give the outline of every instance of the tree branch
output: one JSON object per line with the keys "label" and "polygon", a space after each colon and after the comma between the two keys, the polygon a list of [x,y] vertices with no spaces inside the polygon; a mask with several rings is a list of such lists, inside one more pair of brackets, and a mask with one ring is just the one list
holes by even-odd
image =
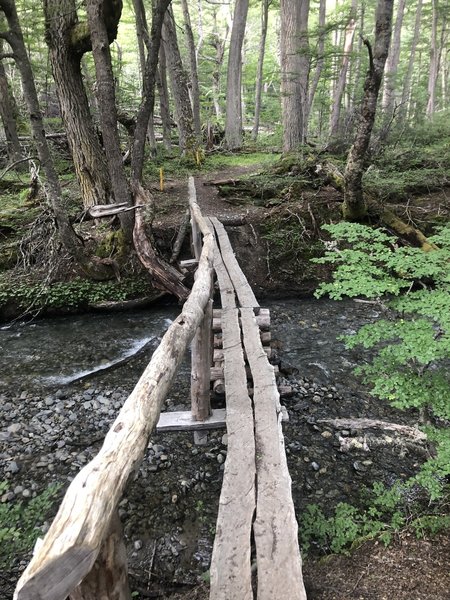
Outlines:
{"label": "tree branch", "polygon": [[374,71],[374,64],[372,47],[369,40],[366,38],[362,38],[363,42],[363,44],[367,47],[369,56],[369,68],[371,73],[375,72]]}

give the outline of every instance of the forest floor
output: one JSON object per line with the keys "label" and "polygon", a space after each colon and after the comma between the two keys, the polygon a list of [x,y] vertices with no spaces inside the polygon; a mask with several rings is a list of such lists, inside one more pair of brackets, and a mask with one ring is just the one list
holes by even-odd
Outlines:
{"label": "forest floor", "polygon": [[[450,550],[450,532],[419,539],[407,530],[394,537],[389,547],[376,540],[363,541],[345,555],[333,555],[320,558],[309,558],[304,562],[303,571],[308,600],[450,600],[450,572],[448,558]],[[214,180],[233,180],[243,176],[251,180],[251,173],[256,170],[249,167],[235,167],[196,180],[197,197],[203,214],[236,221],[241,217],[254,225],[263,223],[281,208],[269,201],[263,206],[222,197],[218,194],[217,187],[209,184]],[[404,210],[408,219],[413,219],[412,215],[426,223],[428,217],[444,212],[449,215],[448,188],[440,192],[426,194],[412,200]],[[156,217],[156,226],[165,226],[174,218],[173,209],[186,203],[186,182],[170,182],[170,198]],[[329,186],[319,191],[305,190],[304,196],[309,197],[315,202],[323,203],[333,215],[342,199],[337,191]],[[209,600],[209,585],[202,583],[197,588],[170,596],[171,600]],[[265,261],[260,276],[252,277],[257,283],[268,276]],[[282,209],[286,214],[286,205]]]}

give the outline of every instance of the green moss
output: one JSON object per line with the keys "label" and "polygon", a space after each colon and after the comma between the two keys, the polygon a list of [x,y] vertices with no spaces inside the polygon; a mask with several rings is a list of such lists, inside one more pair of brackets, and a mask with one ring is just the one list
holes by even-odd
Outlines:
{"label": "green moss", "polygon": [[97,247],[95,253],[95,255],[101,258],[109,258],[113,256],[119,259],[126,255],[127,250],[127,246],[124,234],[122,229],[115,231],[110,231],[106,233]]}

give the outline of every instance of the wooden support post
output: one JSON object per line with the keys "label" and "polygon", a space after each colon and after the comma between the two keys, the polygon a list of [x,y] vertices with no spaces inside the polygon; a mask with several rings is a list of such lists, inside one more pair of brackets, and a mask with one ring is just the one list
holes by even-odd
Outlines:
{"label": "wooden support post", "polygon": [[191,407],[193,419],[197,421],[204,421],[211,414],[210,397],[210,376],[212,349],[212,331],[211,327],[212,319],[212,306],[213,302],[211,298],[205,308],[205,312],[203,320],[197,330],[192,344],[191,389]]}
{"label": "wooden support post", "polygon": [[131,594],[128,582],[128,575],[126,549],[124,544],[122,526],[117,510],[113,515],[109,529],[96,561],[91,570],[82,581],[69,596],[69,600],[118,600],[131,600]]}

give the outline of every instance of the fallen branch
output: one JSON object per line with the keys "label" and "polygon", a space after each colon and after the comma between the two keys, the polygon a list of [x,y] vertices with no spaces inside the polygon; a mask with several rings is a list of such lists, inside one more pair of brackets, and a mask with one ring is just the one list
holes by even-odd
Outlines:
{"label": "fallen branch", "polygon": [[427,441],[427,435],[419,429],[415,427],[377,420],[364,418],[360,419],[323,419],[317,420],[317,423],[324,423],[329,424],[339,429],[355,429],[359,430],[364,429],[378,429],[392,431],[411,438],[415,441]]}

